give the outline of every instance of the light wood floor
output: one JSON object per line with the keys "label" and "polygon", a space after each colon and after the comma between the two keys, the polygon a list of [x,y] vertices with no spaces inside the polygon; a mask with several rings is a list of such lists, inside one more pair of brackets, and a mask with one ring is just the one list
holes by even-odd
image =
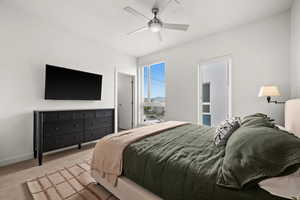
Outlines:
{"label": "light wood floor", "polygon": [[62,168],[65,166],[69,166],[91,157],[92,150],[95,144],[88,144],[90,145],[83,146],[81,150],[79,150],[76,148],[69,150],[44,156],[43,166],[37,166],[37,160],[32,159],[8,166],[2,167],[0,169],[0,200],[30,200],[32,199],[25,184],[26,180],[31,179],[49,172],[57,170]]}

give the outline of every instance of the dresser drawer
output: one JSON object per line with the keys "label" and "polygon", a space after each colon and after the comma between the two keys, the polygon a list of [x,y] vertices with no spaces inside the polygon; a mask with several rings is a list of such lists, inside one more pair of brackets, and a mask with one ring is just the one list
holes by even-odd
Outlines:
{"label": "dresser drawer", "polygon": [[105,128],[104,126],[104,131],[106,135],[114,133],[114,127],[112,126],[106,126]]}
{"label": "dresser drawer", "polygon": [[112,117],[114,114],[114,110],[107,110],[105,111],[104,112],[104,116],[107,117]]}
{"label": "dresser drawer", "polygon": [[103,110],[97,110],[96,112],[96,116],[97,118],[105,116],[105,111]]}
{"label": "dresser drawer", "polygon": [[97,129],[103,127],[103,123],[102,118],[96,118],[94,119],[86,119],[85,122],[85,129],[88,130]]}
{"label": "dresser drawer", "polygon": [[107,135],[108,134],[104,131],[107,129],[103,128],[99,128],[97,129],[89,130],[85,132],[84,137],[84,141],[86,142],[99,139]]}
{"label": "dresser drawer", "polygon": [[43,116],[43,120],[46,122],[51,122],[58,121],[58,113],[56,112],[47,112],[49,113],[44,113]]}
{"label": "dresser drawer", "polygon": [[74,132],[76,133],[68,134],[67,134],[56,136],[56,143],[58,148],[66,147],[71,145],[75,145],[81,143],[83,136],[82,132]]}
{"label": "dresser drawer", "polygon": [[83,131],[83,121],[81,120],[71,120],[71,121],[53,122],[48,122],[44,124],[44,134],[47,135],[58,135],[66,133],[79,131]]}
{"label": "dresser drawer", "polygon": [[59,121],[70,120],[74,119],[73,118],[73,112],[69,111],[68,112],[66,111],[64,112],[59,112],[58,115]]}
{"label": "dresser drawer", "polygon": [[84,113],[84,117],[85,119],[94,118],[96,117],[96,111],[85,111]]}
{"label": "dresser drawer", "polygon": [[79,111],[77,112],[73,112],[73,119],[77,120],[78,119],[84,119],[85,117],[85,112],[83,111]]}
{"label": "dresser drawer", "polygon": [[43,151],[44,152],[46,152],[57,149],[56,141],[55,137],[51,137],[47,136],[45,138],[44,136]]}
{"label": "dresser drawer", "polygon": [[102,117],[109,117],[113,116],[114,112],[114,110],[99,110],[97,111],[96,112],[96,116],[97,118]]}
{"label": "dresser drawer", "polygon": [[51,136],[45,136],[44,145],[44,152],[45,152],[69,146],[79,144],[81,143],[83,136],[82,132],[73,132],[75,133],[61,135]]}
{"label": "dresser drawer", "polygon": [[111,125],[113,121],[114,120],[112,116],[108,116],[106,117],[102,117],[101,120],[103,124],[106,124],[103,126]]}

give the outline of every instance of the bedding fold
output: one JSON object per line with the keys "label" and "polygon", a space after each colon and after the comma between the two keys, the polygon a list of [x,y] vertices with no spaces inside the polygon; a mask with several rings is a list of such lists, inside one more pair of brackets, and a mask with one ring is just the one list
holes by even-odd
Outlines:
{"label": "bedding fold", "polygon": [[122,174],[123,166],[123,153],[127,146],[131,144],[147,137],[155,135],[167,130],[182,126],[188,124],[187,122],[171,121],[166,122],[157,124],[133,129],[114,134],[109,135],[101,139],[96,145],[93,155],[91,165],[91,170],[92,176],[95,171],[98,173],[110,183],[115,186],[117,182],[117,178]]}

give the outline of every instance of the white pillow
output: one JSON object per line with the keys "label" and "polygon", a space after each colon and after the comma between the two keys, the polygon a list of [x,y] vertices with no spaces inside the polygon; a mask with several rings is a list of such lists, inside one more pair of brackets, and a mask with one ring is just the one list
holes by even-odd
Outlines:
{"label": "white pillow", "polygon": [[292,199],[292,197],[300,197],[300,170],[299,168],[296,172],[287,176],[278,177],[266,179],[260,182],[259,185],[261,188],[269,192],[274,195],[286,198]]}
{"label": "white pillow", "polygon": [[[265,179],[259,183],[259,186],[263,189],[269,192],[274,195],[290,199],[294,198],[299,199],[300,199],[300,167],[295,173],[285,176],[278,177]],[[288,131],[286,128],[279,125],[276,125],[278,128],[284,131]]]}

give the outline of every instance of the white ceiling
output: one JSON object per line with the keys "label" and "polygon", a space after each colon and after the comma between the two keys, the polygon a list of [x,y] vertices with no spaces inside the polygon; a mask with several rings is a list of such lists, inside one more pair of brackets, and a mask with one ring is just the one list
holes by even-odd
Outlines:
{"label": "white ceiling", "polygon": [[155,34],[148,32],[142,32],[132,36],[128,36],[127,33],[146,24],[145,22],[127,13],[122,9],[126,6],[130,6],[140,11],[151,18],[150,10],[155,0],[74,0],[70,1],[64,0],[9,0],[10,6],[15,6],[42,18],[47,23],[54,23],[63,28],[100,42],[131,55],[137,56],[141,56],[189,41],[239,25],[244,24],[285,11],[290,8],[293,0],[180,0],[181,4],[172,3],[165,11],[161,17],[163,21],[171,23],[186,23],[190,24],[190,29],[186,32],[181,32],[169,30],[162,31],[164,41],[160,43]]}

